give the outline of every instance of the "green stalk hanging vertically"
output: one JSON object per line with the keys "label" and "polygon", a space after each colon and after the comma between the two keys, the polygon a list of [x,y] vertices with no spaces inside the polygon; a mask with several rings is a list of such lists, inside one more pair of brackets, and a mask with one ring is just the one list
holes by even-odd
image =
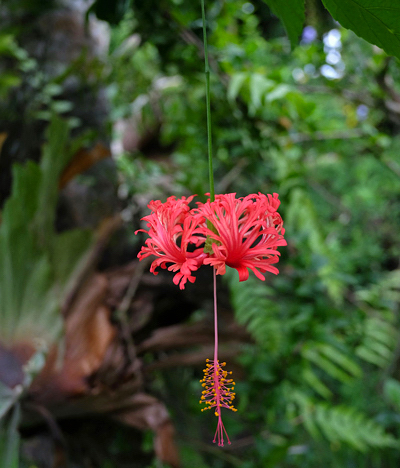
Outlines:
{"label": "green stalk hanging vertically", "polygon": [[212,139],[211,132],[212,128],[211,121],[210,93],[210,70],[208,56],[207,33],[206,23],[205,16],[205,9],[204,0],[201,0],[202,14],[203,33],[204,51],[205,69],[206,87],[206,107],[207,125],[208,159],[209,173],[210,195],[210,202],[214,201],[215,197],[214,182],[213,172],[212,153]]}

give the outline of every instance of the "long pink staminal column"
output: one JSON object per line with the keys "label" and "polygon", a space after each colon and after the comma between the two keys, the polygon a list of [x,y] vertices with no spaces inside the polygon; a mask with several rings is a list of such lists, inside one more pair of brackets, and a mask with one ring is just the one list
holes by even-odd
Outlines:
{"label": "long pink staminal column", "polygon": [[229,444],[231,444],[229,437],[222,421],[221,409],[224,407],[233,411],[237,411],[232,404],[235,397],[234,389],[235,381],[226,377],[232,373],[222,369],[227,363],[220,363],[218,359],[218,326],[217,303],[216,271],[213,267],[214,303],[214,334],[215,338],[214,349],[214,361],[206,360],[206,367],[204,370],[204,378],[200,381],[205,389],[203,390],[200,402],[208,405],[202,411],[209,409],[215,408],[215,414],[218,418],[217,426],[213,441],[215,443],[217,440],[219,446],[224,446],[224,433]]}

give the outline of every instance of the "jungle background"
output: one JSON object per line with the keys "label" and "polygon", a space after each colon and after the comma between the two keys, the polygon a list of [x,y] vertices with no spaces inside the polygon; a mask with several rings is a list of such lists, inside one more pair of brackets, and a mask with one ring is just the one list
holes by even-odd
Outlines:
{"label": "jungle background", "polygon": [[[233,445],[220,448],[212,444],[216,421],[212,414],[202,413],[198,404],[204,359],[212,356],[213,334],[211,269],[199,271],[196,281],[181,292],[172,282],[172,273],[149,274],[149,262],[136,260],[145,235],[136,235],[150,200],[197,193],[202,200],[208,188],[204,62],[200,3],[187,0],[108,1],[63,0],[6,0],[0,6],[0,468],[240,467],[244,468],[397,467],[400,462],[400,236],[400,69],[398,59],[383,52],[399,56],[398,33],[388,27],[386,40],[372,23],[363,39],[339,24],[318,0],[307,0],[304,19],[294,10],[279,12],[278,1],[209,0],[206,4],[211,74],[211,95],[216,193],[279,193],[288,246],[281,249],[280,274],[261,282],[254,277],[240,284],[235,270],[219,278],[220,356],[235,373],[238,412],[222,415]],[[381,4],[389,19],[398,19],[398,9]]]}

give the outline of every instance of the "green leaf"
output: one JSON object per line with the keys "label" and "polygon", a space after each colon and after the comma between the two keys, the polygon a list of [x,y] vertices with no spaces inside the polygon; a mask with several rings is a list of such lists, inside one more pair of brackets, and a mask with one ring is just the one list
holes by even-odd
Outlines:
{"label": "green leaf", "polygon": [[386,366],[388,361],[377,354],[369,348],[363,345],[360,345],[360,346],[356,348],[355,354],[359,357],[365,361],[375,365],[382,368]]}
{"label": "green leaf", "polygon": [[[79,268],[79,263],[88,249],[93,239],[93,236],[90,230],[83,230],[73,229],[75,230],[66,231],[58,235],[54,241],[52,254],[55,260],[54,268],[55,272],[55,277],[62,283],[66,283],[72,272],[77,268]],[[66,284],[66,288],[68,289],[68,284]]]}
{"label": "green leaf", "polygon": [[237,73],[232,76],[230,80],[227,95],[229,101],[234,101],[237,97],[248,75],[247,73],[241,72],[242,73]]}
{"label": "green leaf", "polygon": [[263,75],[259,73],[255,73],[251,75],[249,84],[250,88],[251,111],[252,114],[254,114],[256,110],[260,108],[263,104],[264,97],[267,91],[273,87],[275,83],[271,80],[268,79]]}
{"label": "green leaf", "polygon": [[6,95],[10,88],[20,85],[21,81],[22,81],[20,77],[15,74],[11,72],[3,72],[0,77],[0,89],[1,95],[7,96]]}
{"label": "green leaf", "polygon": [[302,356],[316,365],[332,377],[344,383],[348,383],[351,379],[350,375],[345,372],[333,362],[331,356],[328,358],[322,355],[317,347],[306,345],[302,351]]}
{"label": "green leaf", "polygon": [[53,101],[51,105],[51,109],[56,113],[60,114],[68,112],[72,110],[74,106],[72,102],[64,100],[59,100],[57,101]]}
{"label": "green leaf", "polygon": [[283,84],[279,84],[270,92],[266,94],[266,101],[268,102],[272,102],[275,100],[281,99],[286,97],[286,96],[292,89],[289,85]]}
{"label": "green leaf", "polygon": [[274,14],[281,20],[286,30],[291,43],[292,48],[298,44],[298,40],[302,32],[305,19],[305,9],[304,0],[292,0],[288,1],[276,0],[264,0],[271,9]]}
{"label": "green leaf", "polygon": [[0,381],[0,421],[9,410],[18,398],[22,390],[22,386],[20,385],[16,386],[15,388],[11,388],[5,385]]}
{"label": "green leaf", "polygon": [[20,421],[21,412],[19,404],[16,404],[7,419],[0,421],[0,466],[6,468],[19,468],[19,450],[20,436],[18,430],[18,425]]}
{"label": "green leaf", "polygon": [[325,6],[334,18],[343,26],[353,31],[359,36],[371,43],[377,45],[389,54],[400,58],[400,3],[392,0],[382,0],[378,1],[374,0],[322,0]]}
{"label": "green leaf", "polygon": [[9,34],[3,34],[1,35],[0,36],[0,55],[7,55],[5,54],[13,55],[14,52],[17,48],[18,47],[15,41],[15,39],[13,35]]}
{"label": "green leaf", "polygon": [[370,448],[381,447],[398,447],[398,443],[391,434],[386,434],[384,428],[374,420],[367,417],[364,413],[353,408],[342,405],[334,406],[324,403],[317,403],[301,392],[294,390],[288,397],[298,405],[299,410],[304,426],[313,438],[319,440],[321,432],[329,442],[335,443],[344,442],[358,451],[365,452]]}
{"label": "green leaf", "polygon": [[400,411],[400,382],[396,380],[390,378],[384,382],[384,394],[387,399],[395,406],[398,411]]}
{"label": "green leaf", "polygon": [[290,392],[289,399],[296,403],[299,407],[300,413],[301,414],[304,426],[306,429],[315,440],[321,439],[321,434],[317,426],[314,415],[314,406],[310,398],[309,398],[303,393],[297,390],[295,390]]}
{"label": "green leaf", "polygon": [[302,375],[303,380],[310,386],[313,390],[324,398],[328,399],[332,396],[332,392],[329,389],[317,376],[309,367],[303,370]]}
{"label": "green leaf", "polygon": [[40,165],[43,179],[40,187],[39,200],[39,205],[35,221],[39,237],[43,243],[50,243],[53,237],[53,230],[55,214],[55,209],[58,198],[58,183],[54,183],[59,177],[63,169],[72,155],[70,150],[67,146],[69,131],[67,122],[54,115],[46,132],[47,142],[43,148],[43,153]]}
{"label": "green leaf", "polygon": [[332,361],[339,365],[350,374],[356,377],[361,377],[362,371],[360,367],[356,363],[343,353],[336,348],[326,343],[322,343],[318,345],[319,351],[323,353],[328,358]]}
{"label": "green leaf", "polygon": [[257,342],[265,349],[272,353],[276,353],[281,347],[284,341],[284,326],[276,313],[276,304],[271,296],[274,294],[273,290],[252,276],[245,282],[238,283],[236,273],[228,270],[224,278],[228,281],[231,294],[232,301],[234,305],[236,318],[240,324],[245,324],[247,328]]}
{"label": "green leaf", "polygon": [[30,359],[24,366],[24,387],[28,389],[33,380],[41,371],[46,363],[47,351],[46,346],[39,348]]}
{"label": "green leaf", "polygon": [[87,15],[92,12],[96,13],[97,18],[106,21],[111,25],[115,25],[119,23],[127,12],[130,5],[130,0],[118,0],[111,2],[107,0],[96,0],[88,10]]}
{"label": "green leaf", "polygon": [[395,327],[391,324],[377,317],[372,317],[367,319],[364,325],[364,331],[365,335],[361,344],[356,348],[355,352],[358,357],[379,367],[385,367],[390,361],[397,343],[398,337],[398,333]]}

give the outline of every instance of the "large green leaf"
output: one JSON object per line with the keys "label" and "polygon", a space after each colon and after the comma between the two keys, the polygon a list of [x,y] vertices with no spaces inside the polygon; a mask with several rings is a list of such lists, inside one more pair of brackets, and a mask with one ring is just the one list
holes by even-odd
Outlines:
{"label": "large green leaf", "polygon": [[289,1],[275,0],[264,0],[268,5],[276,16],[281,20],[288,34],[292,47],[296,47],[300,35],[301,35],[305,19],[305,11],[304,0],[293,0]]}
{"label": "large green leaf", "polygon": [[391,0],[322,0],[325,6],[334,18],[341,23],[341,25],[353,31],[359,36],[371,43],[376,45],[385,50],[389,55],[393,55],[400,58],[400,2]]}

